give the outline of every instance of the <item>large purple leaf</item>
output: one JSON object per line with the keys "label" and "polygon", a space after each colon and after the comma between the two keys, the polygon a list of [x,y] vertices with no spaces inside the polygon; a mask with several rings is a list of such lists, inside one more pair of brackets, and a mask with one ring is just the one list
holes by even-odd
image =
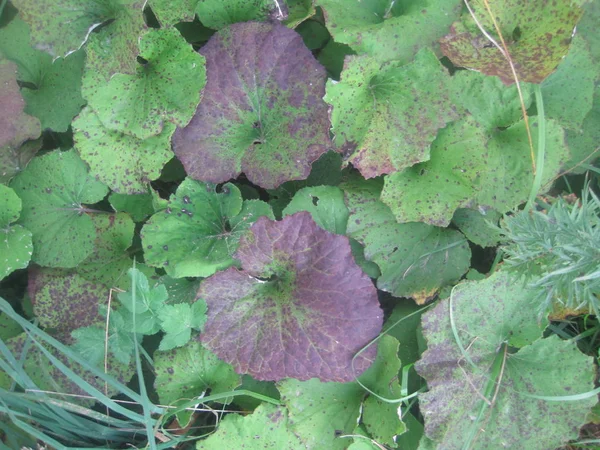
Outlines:
{"label": "large purple leaf", "polygon": [[208,318],[200,340],[223,360],[233,365],[237,373],[247,373],[260,380],[278,380],[289,377],[305,380],[316,377],[324,381],[349,382],[366,370],[375,357],[375,346],[353,359],[358,351],[380,332],[383,315],[378,303],[376,290],[371,281],[354,262],[348,238],[330,233],[318,227],[308,212],[301,212],[288,216],[278,223],[262,216],[241,240],[236,256],[241,262],[243,271],[233,268],[218,273],[202,282],[198,295],[208,304]]}
{"label": "large purple leaf", "polygon": [[177,130],[173,139],[174,150],[191,178],[218,183],[237,177],[242,171],[254,183],[266,188],[275,188],[286,181],[306,178],[310,172],[311,164],[325,152],[330,144],[327,106],[324,102],[326,72],[304,44],[300,35],[282,25],[268,23],[249,22],[235,24],[216,33],[200,52],[206,58],[207,80],[202,99],[194,117],[187,127]]}

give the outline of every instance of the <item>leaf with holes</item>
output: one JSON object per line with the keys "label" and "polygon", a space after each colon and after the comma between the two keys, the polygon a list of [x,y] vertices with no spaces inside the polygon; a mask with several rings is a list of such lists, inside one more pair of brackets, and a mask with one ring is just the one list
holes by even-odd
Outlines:
{"label": "leaf with holes", "polygon": [[264,202],[257,200],[243,200],[239,189],[234,185],[229,183],[224,185],[218,193],[215,185],[209,183],[203,184],[187,178],[171,198],[168,207],[152,216],[142,230],[142,239],[147,264],[157,267],[163,267],[169,275],[175,278],[198,276],[209,276],[218,271],[236,264],[234,256],[240,238],[257,219],[262,216],[273,217],[270,207]]}
{"label": "leaf with holes", "polygon": [[108,192],[107,187],[90,177],[84,164],[73,150],[62,152],[57,150],[33,160],[26,169],[13,179],[11,186],[23,201],[23,209],[19,222],[32,232],[34,248],[32,260],[42,266],[71,268],[77,265],[92,253],[96,233],[94,225],[86,210],[85,204],[91,204],[101,201]]}
{"label": "leaf with holes", "polygon": [[0,184],[0,281],[15,270],[25,268],[29,263],[33,250],[31,233],[25,228],[17,224],[13,224],[19,217],[21,210],[21,200],[14,191],[10,188]]}
{"label": "leaf with holes", "polygon": [[[398,222],[424,222],[434,225],[445,226],[449,225],[456,208],[492,208],[503,214],[526,200],[533,184],[533,178],[528,140],[524,120],[504,130],[493,130],[488,132],[471,118],[467,117],[461,121],[453,123],[439,133],[432,146],[430,161],[418,164],[402,172],[394,173],[386,178],[381,200],[389,206]],[[561,166],[569,158],[563,129],[554,121],[546,120],[546,146],[541,194],[549,188],[553,179],[560,171]],[[533,147],[537,149],[537,120],[532,118],[528,121],[532,131]]]}
{"label": "leaf with holes", "polygon": [[365,180],[357,176],[348,179],[342,185],[350,213],[347,230],[347,234],[365,246],[365,257],[379,265],[382,274],[377,281],[378,288],[389,292],[398,297],[412,297],[419,303],[423,303],[432,298],[440,288],[457,281],[469,269],[471,254],[468,243],[462,234],[456,230],[444,229],[422,223],[398,224],[389,208],[379,200],[382,184],[381,179]]}
{"label": "leaf with holes", "polygon": [[562,340],[556,335],[540,340],[544,329],[538,322],[534,297],[521,282],[499,271],[485,280],[464,283],[455,288],[451,297],[439,303],[436,308],[423,314],[423,331],[428,348],[416,366],[418,373],[426,379],[430,391],[419,395],[419,404],[425,418],[425,430],[427,437],[437,442],[434,448],[455,449],[466,447],[488,449],[496,448],[500,441],[503,447],[535,449],[557,448],[578,436],[578,429],[585,421],[590,408],[598,401],[594,395],[569,401],[561,397],[588,393],[594,388],[595,370],[592,359],[579,351],[575,342]]}
{"label": "leaf with holes", "polygon": [[110,187],[115,192],[125,194],[147,193],[149,182],[160,177],[162,167],[174,156],[170,147],[170,139],[176,127],[169,123],[165,124],[161,134],[143,140],[120,132],[107,129],[90,108],[85,108],[73,123],[75,147],[83,160],[89,164],[91,173]]}
{"label": "leaf with holes", "polygon": [[165,122],[171,122],[179,126],[185,126],[192,117],[200,99],[200,95],[205,83],[205,75],[204,58],[195,52],[174,27],[161,30],[148,30],[140,39],[137,70],[135,74],[117,74],[112,77],[107,85],[100,87],[93,96],[88,97],[88,104],[96,113],[98,118],[108,130],[120,132],[143,140],[162,133]]}
{"label": "leaf with holes", "polygon": [[448,95],[450,80],[446,70],[430,50],[422,50],[411,64],[403,64],[396,62],[381,64],[371,57],[347,57],[340,82],[328,81],[325,100],[332,105],[332,128],[335,146],[343,152],[347,160],[367,178],[397,171],[429,159],[429,148],[439,129],[458,117],[455,108]]}
{"label": "leaf with holes", "polygon": [[[486,8],[487,2],[478,1],[470,3],[474,16],[489,36],[502,47],[502,39],[505,44],[520,82],[540,83],[555,70],[563,57],[567,54],[575,26],[583,12],[578,2],[554,2],[550,4],[545,0],[536,0],[525,2],[518,0],[503,0],[489,4],[490,9]],[[442,51],[455,65],[479,71],[485,74],[498,76],[506,85],[516,82],[504,50],[498,49],[482,32],[467,9],[462,12],[462,20],[454,23],[449,34],[440,40]],[[502,38],[497,34],[496,24],[500,31]]]}
{"label": "leaf with holes", "polygon": [[403,64],[409,63],[417,52],[424,47],[436,47],[438,39],[446,33],[453,21],[458,19],[462,4],[461,0],[421,0],[409,2],[404,1],[376,0],[318,0],[314,3],[323,9],[327,26],[336,42],[350,45],[356,53],[370,55],[381,61],[398,61]]}
{"label": "leaf with holes", "polygon": [[224,182],[244,172],[250,181],[263,187],[272,189],[287,181],[307,178],[313,162],[326,152],[329,144],[329,122],[326,105],[323,100],[326,73],[305,46],[300,35],[282,25],[252,22],[233,25],[218,32],[201,50],[207,61],[207,82],[202,99],[194,117],[188,126],[175,132],[173,143],[174,150],[191,178],[217,183]]}
{"label": "leaf with holes", "polygon": [[320,186],[318,187],[307,187],[300,190],[295,194],[292,200],[283,211],[283,216],[288,216],[300,211],[308,211],[311,215],[314,221],[323,229],[331,233],[343,235],[346,233],[346,228],[348,217],[348,210],[344,202],[344,195],[342,190],[334,186]]}
{"label": "leaf with holes", "polygon": [[202,282],[198,296],[206,301],[208,306],[208,318],[201,338],[203,343],[223,360],[232,364],[239,373],[247,373],[260,380],[278,380],[288,376],[304,380],[315,377],[325,381],[350,381],[363,372],[372,362],[373,352],[367,351],[353,361],[354,354],[379,333],[382,322],[382,313],[379,307],[375,287],[355,263],[346,237],[334,235],[319,228],[307,212],[299,212],[276,223],[265,217],[260,218],[242,238],[235,256],[241,261],[242,271],[232,268],[216,274]]}

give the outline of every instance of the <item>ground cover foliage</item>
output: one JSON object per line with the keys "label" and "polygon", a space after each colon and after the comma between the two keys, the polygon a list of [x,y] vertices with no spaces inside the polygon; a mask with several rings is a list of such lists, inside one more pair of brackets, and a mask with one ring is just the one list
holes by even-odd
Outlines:
{"label": "ground cover foliage", "polygon": [[522,1],[510,0],[175,0],[0,0],[0,445],[10,448],[32,447],[71,448],[426,449],[587,448],[600,442],[597,377],[600,342],[600,213],[598,156],[600,139],[600,5],[597,0]]}

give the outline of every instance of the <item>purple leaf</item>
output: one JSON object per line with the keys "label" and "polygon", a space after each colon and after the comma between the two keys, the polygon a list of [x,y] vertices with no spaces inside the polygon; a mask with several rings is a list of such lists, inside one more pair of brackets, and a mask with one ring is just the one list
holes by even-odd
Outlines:
{"label": "purple leaf", "polygon": [[275,188],[285,181],[303,179],[309,175],[312,163],[325,153],[330,144],[327,106],[324,101],[326,72],[304,44],[300,35],[282,25],[268,23],[249,22],[235,24],[216,33],[200,52],[206,58],[207,80],[202,99],[194,117],[187,127],[177,130],[173,139],[174,150],[190,177],[204,181],[220,183],[236,177],[242,172],[254,183],[266,188]]}
{"label": "purple leaf", "polygon": [[233,365],[237,373],[247,373],[260,380],[278,380],[289,377],[305,380],[316,377],[323,381],[349,382],[353,380],[369,367],[375,356],[375,345],[354,359],[356,353],[377,336],[381,328],[383,315],[378,303],[377,292],[371,281],[354,262],[348,238],[330,233],[318,227],[308,212],[299,212],[276,222],[262,216],[241,240],[236,256],[241,261],[242,271],[232,268],[216,274],[202,282],[198,295],[208,304],[208,318],[200,340],[223,360]]}

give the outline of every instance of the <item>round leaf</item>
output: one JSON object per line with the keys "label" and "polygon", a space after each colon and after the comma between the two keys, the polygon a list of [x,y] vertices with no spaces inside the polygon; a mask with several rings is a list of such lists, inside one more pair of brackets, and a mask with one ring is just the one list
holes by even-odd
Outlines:
{"label": "round leaf", "polygon": [[325,153],[329,144],[329,123],[326,105],[323,100],[326,73],[305,46],[300,35],[282,25],[250,22],[233,25],[216,33],[201,50],[207,61],[207,82],[202,99],[194,117],[186,128],[177,130],[173,140],[174,151],[183,164],[189,176],[195,179],[217,183],[226,181],[244,172],[250,181],[265,188],[275,188],[286,181],[307,178],[312,163]]}
{"label": "round leaf", "polygon": [[34,159],[25,170],[13,180],[11,186],[23,201],[23,209],[19,223],[32,232],[34,247],[32,259],[40,265],[52,267],[74,267],[92,253],[96,233],[92,220],[85,212],[84,204],[93,204],[103,199],[109,189],[89,176],[85,166],[73,150],[65,152],[56,151]]}
{"label": "round leaf", "polygon": [[327,381],[351,381],[372,363],[373,352],[368,350],[352,361],[357,352],[378,334],[382,324],[382,312],[379,306],[375,287],[354,261],[347,237],[332,234],[319,228],[307,212],[299,212],[276,223],[262,216],[241,240],[236,256],[241,262],[243,271],[232,268],[216,274],[202,282],[198,296],[206,301],[208,306],[208,317],[201,340],[223,360],[232,364],[238,373],[247,373],[260,380],[278,380],[289,376],[304,380],[314,377]]}

